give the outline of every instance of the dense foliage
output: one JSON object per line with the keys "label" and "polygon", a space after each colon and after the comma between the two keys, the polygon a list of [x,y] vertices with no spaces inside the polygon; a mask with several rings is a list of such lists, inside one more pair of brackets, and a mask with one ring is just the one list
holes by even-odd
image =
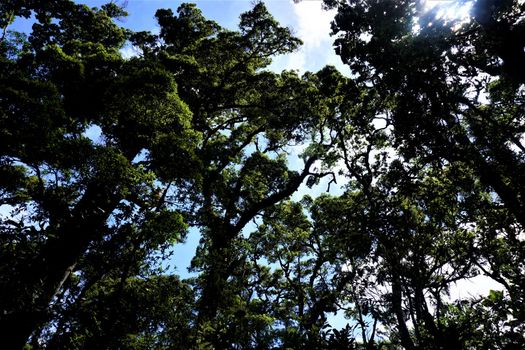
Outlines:
{"label": "dense foliage", "polygon": [[[159,33],[135,32],[120,27],[116,20],[127,13],[113,2],[96,9],[67,0],[13,0],[0,4],[0,336],[4,349],[523,349],[525,345],[525,146],[522,141],[525,130],[525,2],[517,0],[459,0],[455,8],[469,7],[470,15],[449,16],[441,5],[429,8],[418,0],[323,0],[326,7],[338,10],[332,25],[336,52],[353,73],[347,78],[330,65],[315,73],[271,72],[268,68],[273,56],[294,51],[302,44],[288,29],[279,25],[260,2],[241,16],[238,31],[228,30],[205,18],[193,4],[182,4],[177,11],[157,10]],[[189,229],[200,231],[202,237],[191,267],[194,278],[183,279],[166,266],[174,244],[183,244]],[[484,294],[454,293],[463,281],[490,280],[499,287]],[[321,184],[340,185],[341,191],[292,201],[294,192]],[[19,17],[35,22],[30,33],[13,32],[9,26]],[[345,315],[349,324],[341,330],[328,324],[330,314]],[[126,59],[121,50],[128,44],[138,53]],[[288,164],[298,148],[300,168]]]}

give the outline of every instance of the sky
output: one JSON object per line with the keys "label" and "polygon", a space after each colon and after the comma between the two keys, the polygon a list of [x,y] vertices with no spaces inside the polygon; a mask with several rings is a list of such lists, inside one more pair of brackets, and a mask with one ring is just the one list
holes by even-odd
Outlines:
{"label": "sky", "polygon": [[[282,26],[289,27],[294,35],[300,38],[303,42],[301,48],[293,53],[275,57],[269,69],[278,72],[285,70],[295,70],[301,73],[308,71],[318,71],[326,65],[335,65],[344,75],[350,75],[350,69],[341,63],[340,58],[336,56],[332,45],[333,39],[330,35],[330,23],[335,15],[335,11],[326,11],[321,8],[322,1],[316,0],[304,0],[295,4],[292,0],[266,0],[264,2],[269,11]],[[117,20],[117,24],[135,31],[145,31],[158,32],[159,28],[154,15],[158,8],[171,8],[174,13],[183,1],[171,0],[112,0],[118,4],[125,6],[128,16]],[[197,0],[189,2],[194,2],[206,18],[216,21],[221,26],[231,30],[237,29],[241,13],[249,10],[254,3],[248,0]],[[174,250],[173,259],[170,264],[183,278],[191,276],[187,271],[201,235],[194,229],[190,229],[186,243],[177,245]],[[326,191],[328,179],[324,179],[319,185],[309,190],[304,184],[293,196],[293,200],[300,200],[306,193],[314,196]],[[302,161],[298,156],[302,149],[294,149],[289,160],[290,167],[295,170],[302,170]],[[32,24],[29,20],[17,20],[10,28],[18,31],[29,32]],[[99,7],[111,0],[76,0],[77,3],[85,4],[91,7]],[[86,135],[96,142],[100,138],[101,130],[96,126],[88,129]],[[123,55],[128,57],[135,54],[133,48],[125,46],[122,50]],[[331,194],[341,193],[341,183],[331,187]],[[8,215],[9,209],[0,207],[0,215]]]}
{"label": "sky", "polygon": [[[311,71],[316,71],[328,64],[334,65],[345,74],[349,74],[349,69],[341,63],[339,57],[335,55],[332,45],[333,40],[330,36],[330,22],[334,16],[334,12],[321,9],[321,1],[315,0],[305,0],[296,4],[291,0],[268,0],[264,2],[271,14],[284,26],[291,28],[293,33],[303,41],[303,45],[300,50],[292,54],[276,58],[270,69],[277,71],[285,69],[294,69],[300,72]],[[155,11],[160,8],[170,8],[175,12],[182,1],[166,0],[116,0],[118,4],[126,3],[126,9],[130,16],[119,21],[122,26],[138,31],[146,30],[155,32],[159,29],[154,17]],[[214,20],[223,27],[233,30],[237,28],[240,14],[252,8],[253,2],[248,0],[198,0],[194,2],[206,18]],[[107,2],[103,0],[76,1],[91,6],[100,6]]]}
{"label": "sky", "polygon": [[[303,1],[295,4],[292,0],[270,0],[264,1],[270,13],[278,20],[281,25],[289,27],[295,35],[303,41],[303,45],[298,51],[291,54],[276,57],[269,69],[279,72],[283,70],[296,70],[302,73],[306,71],[316,71],[328,64],[334,65],[344,74],[349,74],[349,68],[342,64],[332,47],[333,39],[330,35],[330,23],[335,14],[333,11],[326,11],[321,8],[321,1]],[[126,7],[129,16],[119,20],[119,24],[132,30],[139,31],[143,30],[157,32],[159,28],[154,17],[156,10],[160,8],[171,8],[176,14],[176,9],[183,2],[170,0],[128,0]],[[252,8],[252,1],[234,0],[227,1],[211,0],[203,1],[193,1],[202,12],[206,18],[214,20],[223,27],[233,30],[237,28],[240,14]],[[186,242],[175,246],[173,258],[169,263],[182,278],[192,276],[187,271],[200,238],[199,232],[195,229],[190,229]],[[317,195],[322,192],[326,191],[328,178],[319,185],[310,190],[304,184],[292,198],[299,201],[305,194]],[[298,169],[302,168],[302,163],[297,156],[300,150],[294,150],[290,162],[291,168]],[[79,1],[93,7],[103,5],[107,1],[95,0]],[[331,187],[331,194],[341,192],[340,185]],[[124,49],[124,55],[133,55],[133,49],[128,47]],[[96,138],[96,134],[91,135]]]}
{"label": "sky", "polygon": [[[328,64],[336,66],[343,74],[350,76],[350,69],[341,63],[332,46],[334,38],[330,36],[330,23],[335,15],[335,11],[326,11],[321,8],[321,1],[311,0],[304,0],[296,4],[291,0],[267,0],[265,3],[270,13],[283,25],[291,28],[293,33],[303,41],[303,45],[297,52],[275,58],[269,69],[279,72],[284,69],[293,69],[302,73],[306,71],[316,71]],[[157,27],[154,18],[156,8],[171,8],[175,11],[181,2],[161,0],[129,0],[127,7],[130,16],[121,24],[131,29],[156,31]],[[216,0],[206,0],[202,1],[194,1],[203,12],[204,16],[217,22],[224,27],[234,30],[239,22],[239,15],[251,7],[252,2],[239,0],[222,1]],[[478,276],[471,279],[458,281],[450,290],[450,300],[488,294],[491,289],[501,289],[501,285],[485,276]],[[194,255],[200,236],[196,230],[190,230],[186,244],[175,246],[173,262],[176,266],[176,271],[182,276],[188,276],[186,269]],[[423,0],[427,9],[437,6],[449,5],[443,3],[450,3],[450,7],[444,6],[441,16],[449,18],[468,18],[469,3],[458,8],[453,1],[442,1]],[[292,200],[299,200],[306,194],[316,195],[326,191],[327,179],[319,185],[310,190],[303,185],[293,196]],[[328,320],[334,327],[341,328],[348,322],[340,312],[336,315],[329,315]],[[296,158],[290,160],[290,166],[299,169],[302,165]],[[338,194],[342,192],[340,183],[332,188],[331,194]],[[295,154],[301,153],[299,149]]]}
{"label": "sky", "polygon": [[[296,52],[275,58],[273,63],[269,68],[277,72],[284,70],[296,70],[302,73],[306,71],[316,71],[328,64],[334,65],[344,74],[349,75],[349,68],[342,64],[332,47],[333,39],[330,35],[330,23],[335,13],[323,10],[321,6],[321,1],[303,1],[296,4],[291,0],[270,0],[265,2],[270,13],[278,20],[281,25],[289,27],[295,35],[303,41],[302,47]],[[129,17],[123,20],[122,25],[134,30],[142,30],[157,31],[158,27],[153,16],[157,8],[171,8],[174,12],[181,2],[177,1],[155,0],[129,0],[127,6]],[[224,27],[235,30],[238,24],[240,14],[250,9],[253,4],[249,1],[234,0],[228,1],[206,0],[204,1],[194,1],[205,17],[214,20]],[[187,270],[199,241],[200,235],[196,229],[190,229],[187,239],[185,244],[176,245],[173,252],[172,266],[181,277],[189,277]],[[308,193],[316,195],[326,190],[326,180],[311,190],[303,185],[292,198],[298,200]],[[329,315],[329,321],[334,327],[341,328],[345,326],[348,321],[340,313],[336,315]],[[290,167],[298,169],[303,166],[297,156],[300,150],[295,150],[294,155],[290,161]],[[99,5],[104,2],[98,1],[91,1],[87,4]],[[335,192],[340,192],[340,187],[334,187]],[[245,231],[250,231],[254,227],[247,227]]]}
{"label": "sky", "polygon": [[[292,0],[266,0],[265,4],[272,15],[278,20],[281,25],[289,27],[294,35],[302,40],[303,44],[299,50],[291,54],[276,57],[269,69],[278,72],[285,70],[296,70],[301,73],[308,71],[316,71],[328,64],[334,65],[344,74],[349,75],[349,69],[341,63],[332,46],[333,39],[330,35],[330,23],[335,13],[331,11],[326,11],[321,8],[321,1],[313,0],[305,0],[295,4]],[[117,20],[119,25],[135,31],[147,31],[158,32],[159,27],[154,16],[157,9],[162,8],[171,8],[175,14],[182,1],[166,0],[113,0],[118,4],[124,4],[129,16]],[[237,28],[240,14],[250,9],[253,5],[253,1],[243,0],[198,0],[194,2],[206,18],[214,20],[223,27],[233,30]],[[172,264],[183,277],[189,276],[186,269],[189,265],[200,237],[196,230],[190,230],[186,244],[175,247],[174,260]],[[294,195],[294,199],[298,200],[307,193],[317,195],[327,187],[327,181],[325,181],[311,191],[304,186]],[[32,24],[29,20],[18,20],[9,28],[20,31],[29,32]],[[78,0],[75,2],[85,4],[91,7],[100,7],[110,0]],[[296,150],[290,160],[290,167],[296,169],[302,169],[302,163],[297,156],[301,150]],[[87,135],[95,140],[100,137],[100,128],[94,127],[88,130]],[[130,56],[134,54],[133,49],[126,46],[123,50],[124,55]],[[0,208],[0,215],[8,215],[8,208]],[[331,186],[337,191],[341,188]]]}
{"label": "sky", "polygon": [[[296,4],[291,0],[267,0],[265,3],[270,13],[283,25],[291,28],[293,33],[303,41],[303,46],[296,52],[276,58],[269,68],[279,73],[282,69],[291,70],[296,70],[302,73],[306,71],[316,71],[328,64],[334,65],[345,75],[350,76],[349,68],[343,65],[340,60],[335,54],[332,45],[333,39],[330,35],[330,23],[335,13],[321,9],[321,1],[313,0],[304,0]],[[115,0],[119,4],[126,3],[126,9],[130,16],[118,20],[120,25],[136,31],[147,31],[158,32],[158,26],[153,16],[158,8],[171,8],[176,14],[176,9],[183,2],[171,0]],[[201,10],[206,18],[214,20],[224,27],[235,31],[241,13],[250,9],[254,3],[247,0],[232,0],[226,1],[212,0],[193,1]],[[176,271],[182,278],[190,276],[186,270],[193,256],[200,237],[196,229],[190,229],[186,243],[175,246],[172,264]],[[487,294],[490,289],[500,289],[494,282],[486,278],[481,277],[471,280],[458,282],[458,286],[451,291],[451,297],[464,297],[468,294]],[[326,190],[326,181],[312,190],[308,190],[304,185],[292,198],[298,201],[305,193],[316,195]],[[108,2],[108,0],[80,0],[76,2],[98,7]],[[341,315],[329,317],[332,325],[338,327],[343,327],[345,322]],[[290,163],[292,168],[302,167],[296,156]],[[24,23],[15,24],[17,30],[28,30]],[[128,47],[123,49],[123,54],[132,56],[133,50]],[[434,6],[438,3],[447,2],[442,0],[438,1],[427,0],[429,6]],[[331,193],[336,194],[341,192],[339,183]],[[8,214],[0,207],[0,215]],[[456,14],[466,15],[456,9]],[[93,137],[97,137],[95,129]]]}

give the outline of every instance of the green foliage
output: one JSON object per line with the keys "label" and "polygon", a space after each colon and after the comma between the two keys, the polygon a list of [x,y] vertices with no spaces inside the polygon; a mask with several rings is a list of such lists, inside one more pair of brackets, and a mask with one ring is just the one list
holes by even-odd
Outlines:
{"label": "green foliage", "polygon": [[[324,1],[325,6],[338,10],[332,26],[336,51],[353,72],[350,79],[329,65],[316,73],[268,72],[272,57],[296,50],[301,43],[258,2],[241,16],[238,30],[227,30],[207,19],[195,5],[183,4],[176,10],[157,10],[160,34],[126,31],[113,20],[127,13],[113,2],[98,8],[62,1],[12,1],[0,5],[0,271],[0,333],[7,349],[51,349],[515,349],[524,348],[525,285],[523,121],[523,4],[518,1],[473,1],[470,20],[438,17],[438,7],[425,13],[420,1]],[[183,281],[167,266],[175,245],[185,241],[188,229],[200,231],[201,240],[192,262],[194,277]],[[484,276],[502,287],[485,295],[455,298],[457,283]],[[295,202],[289,199],[304,184],[312,189],[326,179],[343,183],[341,195],[325,194]],[[30,34],[11,32],[9,26],[17,16],[36,19]],[[300,146],[302,167],[292,170],[288,163],[291,148]],[[328,324],[330,314],[344,315],[349,324],[339,330]],[[126,59],[119,50],[126,44],[134,46],[140,54]]]}
{"label": "green foliage", "polygon": [[81,299],[72,306],[74,312],[67,315],[60,323],[49,341],[49,347],[75,349],[95,348],[104,349],[168,349],[174,346],[181,347],[188,347],[190,327],[188,321],[191,314],[191,301],[193,297],[192,292],[189,286],[174,276],[153,276],[145,279],[137,278],[116,279],[109,277],[103,279],[82,294]]}

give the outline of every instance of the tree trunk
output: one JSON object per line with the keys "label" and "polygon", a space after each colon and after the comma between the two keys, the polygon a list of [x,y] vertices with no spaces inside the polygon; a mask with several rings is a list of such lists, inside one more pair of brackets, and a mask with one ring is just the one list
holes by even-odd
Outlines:
{"label": "tree trunk", "polygon": [[404,347],[408,350],[415,350],[415,347],[406,324],[402,308],[402,289],[401,282],[399,276],[394,272],[393,276],[392,285],[392,307],[397,320],[398,325],[401,344]]}

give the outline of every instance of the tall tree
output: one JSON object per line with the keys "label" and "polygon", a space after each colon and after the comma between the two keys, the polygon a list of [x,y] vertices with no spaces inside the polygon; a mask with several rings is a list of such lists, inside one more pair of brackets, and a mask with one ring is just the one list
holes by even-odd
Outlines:
{"label": "tall tree", "polygon": [[[6,9],[5,16],[37,17],[29,37],[9,32],[2,40],[2,157],[2,201],[14,211],[2,225],[2,268],[3,273],[1,330],[12,348],[21,348],[31,336],[34,347],[45,338],[52,344],[115,346],[127,330],[141,333],[155,321],[156,314],[135,317],[153,317],[150,324],[132,322],[122,329],[115,325],[117,312],[130,313],[119,304],[92,312],[102,323],[96,326],[84,315],[94,300],[137,300],[161,300],[158,295],[148,299],[136,277],[153,269],[155,252],[184,237],[187,223],[202,228],[202,245],[193,265],[202,273],[194,285],[197,303],[192,307],[197,319],[185,321],[196,326],[188,342],[221,346],[225,343],[207,330],[221,312],[227,312],[231,299],[226,285],[239,258],[234,255],[235,244],[245,226],[264,211],[293,194],[307,176],[322,177],[311,170],[313,163],[322,158],[331,138],[322,131],[327,120],[337,113],[329,90],[323,89],[322,78],[312,74],[301,77],[289,71],[279,75],[265,71],[273,55],[293,51],[301,42],[280,26],[260,3],[242,16],[239,31],[229,31],[204,18],[194,5],[182,4],[176,16],[171,10],[159,10],[156,15],[161,29],[159,34],[129,32],[117,26],[111,18],[126,15],[114,3],[95,10],[66,0],[48,4],[20,2]],[[303,155],[304,167],[301,171],[290,171],[285,163],[287,146],[308,142],[313,143]],[[124,59],[119,51],[127,39],[141,51],[137,57]],[[85,338],[99,326],[99,339]],[[98,140],[88,135],[99,130]],[[162,284],[164,278],[147,277]]]}
{"label": "tall tree", "polygon": [[[158,144],[160,134],[186,139],[183,149],[191,150],[190,142],[199,138],[188,132],[187,124],[191,114],[185,104],[178,98],[172,77],[153,63],[140,60],[125,61],[119,52],[126,38],[126,31],[114,24],[111,17],[123,15],[123,11],[112,3],[97,10],[65,1],[51,3],[29,2],[15,3],[10,15],[35,16],[36,20],[29,38],[18,40],[2,39],[1,138],[2,204],[7,204],[13,211],[11,219],[2,223],[2,301],[1,332],[8,348],[21,348],[32,332],[49,319],[49,304],[56,299],[82,257],[92,243],[104,240],[113,228],[114,216],[122,207],[143,201],[154,201],[158,190],[153,173],[134,159],[142,149]],[[86,129],[97,126],[103,130],[104,139],[94,141],[86,136]],[[172,226],[173,231],[184,231],[184,225]]]}
{"label": "tall tree", "polygon": [[[363,83],[373,84],[383,99],[392,101],[386,109],[394,126],[394,131],[398,138],[397,143],[407,155],[422,154],[446,159],[450,162],[459,161],[469,162],[485,184],[490,185],[522,225],[524,216],[522,197],[523,185],[521,156],[524,149],[521,143],[523,98],[519,74],[510,74],[514,60],[519,60],[523,50],[523,4],[518,1],[501,2],[481,1],[472,2],[472,19],[454,18],[439,14],[440,6],[425,11],[417,1],[388,1],[380,3],[361,1],[349,3],[326,0],[327,5],[339,8],[333,26],[334,34],[340,35],[335,42],[337,52]],[[508,56],[504,53],[521,45],[520,54]]]}
{"label": "tall tree", "polygon": [[[332,26],[336,51],[353,72],[357,85],[368,91],[373,98],[366,108],[372,115],[386,120],[392,140],[392,146],[404,162],[419,164],[419,168],[432,167],[456,169],[451,175],[460,186],[462,198],[485,192],[491,194],[482,196],[451,217],[457,224],[463,220],[465,212],[472,222],[463,222],[474,227],[475,238],[469,255],[475,259],[459,259],[465,269],[473,263],[485,274],[504,286],[505,292],[492,294],[483,305],[495,307],[492,311],[475,309],[486,317],[492,313],[495,324],[500,324],[495,347],[521,346],[524,337],[515,335],[523,325],[521,313],[511,306],[506,311],[509,323],[498,320],[497,312],[507,302],[523,303],[523,296],[512,287],[522,281],[517,276],[523,274],[523,242],[518,238],[524,230],[523,173],[523,75],[515,70],[523,60],[524,38],[523,23],[524,4],[519,1],[477,1],[438,5],[429,9],[420,1],[326,1],[324,5],[338,9]],[[413,321],[416,343],[405,324],[403,314],[398,312],[397,320],[400,340],[406,349],[423,345],[416,317]],[[413,285],[407,290],[402,278],[392,285],[392,300],[418,292]],[[350,161],[349,173],[366,189],[367,185],[362,173],[368,165],[355,167]],[[495,260],[495,254],[498,261],[513,261],[513,268],[507,269],[503,278]],[[460,180],[470,171],[480,183]],[[402,275],[412,268],[404,265],[392,275]],[[470,7],[469,16],[450,15],[451,10],[460,13]],[[427,334],[432,334],[432,322],[423,320]],[[429,206],[421,209],[425,219],[431,219]],[[416,180],[425,173],[409,171]],[[446,198],[446,192],[436,192],[437,198]],[[411,243],[404,241],[402,250],[409,249]],[[465,331],[458,339],[471,339]],[[423,244],[425,236],[419,236],[417,244]],[[389,198],[383,198],[377,203],[390,203]],[[502,341],[507,333],[513,341]],[[444,324],[436,320],[437,330]],[[394,206],[401,208],[406,205],[401,202]],[[393,218],[388,218],[391,224],[397,221]],[[449,320],[449,325],[454,325],[455,320]],[[433,347],[440,343],[435,338]]]}

